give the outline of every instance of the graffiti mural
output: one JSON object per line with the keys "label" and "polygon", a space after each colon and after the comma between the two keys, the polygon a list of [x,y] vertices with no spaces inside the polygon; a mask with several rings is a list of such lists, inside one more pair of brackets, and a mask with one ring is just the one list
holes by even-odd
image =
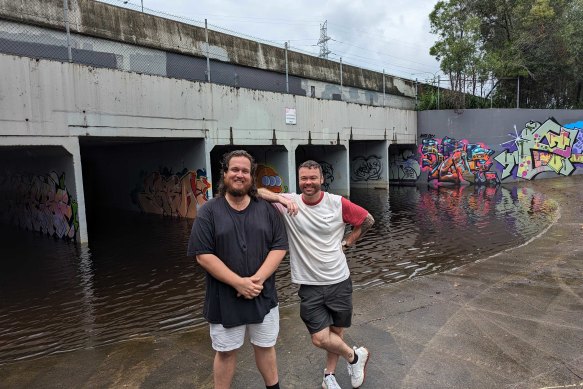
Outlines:
{"label": "graffiti mural", "polygon": [[382,177],[382,168],[381,157],[376,155],[370,155],[368,156],[358,156],[352,159],[351,167],[352,173],[352,181],[369,181],[380,180]]}
{"label": "graffiti mural", "polygon": [[562,127],[553,117],[542,123],[531,121],[526,124],[519,134],[514,126],[515,134],[509,134],[513,139],[500,145],[507,149],[494,158],[503,168],[502,179],[512,177],[528,180],[543,172],[553,172],[558,175],[569,176],[578,168],[583,167],[583,133],[578,129],[583,128],[583,122],[573,123]]}
{"label": "graffiti mural", "polygon": [[198,169],[196,172],[185,169],[180,173],[174,174],[168,169],[160,169],[160,171],[151,172],[143,177],[141,188],[133,195],[133,199],[143,212],[171,216],[189,218],[195,218],[197,214],[197,209],[209,200],[209,190],[211,186],[207,179],[205,169]]}
{"label": "graffiti mural", "polygon": [[322,186],[325,191],[328,191],[331,183],[332,182],[334,181],[334,170],[333,166],[329,163],[325,161],[318,161],[322,169],[322,171],[324,178],[324,182]]}
{"label": "graffiti mural", "polygon": [[265,188],[275,193],[287,192],[287,189],[284,184],[282,179],[278,173],[275,169],[269,166],[261,164],[258,164],[256,174],[256,179],[255,179],[257,188]]}
{"label": "graffiti mural", "polygon": [[423,137],[418,151],[421,156],[421,169],[428,172],[428,182],[435,186],[444,185],[467,185],[471,183],[478,185],[498,185],[500,181],[496,172],[489,170],[494,161],[491,156],[496,152],[481,143],[470,143],[466,140],[458,140],[447,137],[440,139],[433,137]]}
{"label": "graffiti mural", "polygon": [[403,149],[398,153],[389,153],[389,181],[408,182],[416,182],[421,172],[421,168],[413,151],[409,149]]}
{"label": "graffiti mural", "polygon": [[79,226],[77,201],[72,197],[66,186],[65,173],[58,175],[55,171],[45,176],[39,175],[30,175],[10,174],[0,180],[0,185],[4,193],[2,218],[6,223],[16,225],[27,230],[40,232],[53,237],[68,240],[76,240],[76,236]]}

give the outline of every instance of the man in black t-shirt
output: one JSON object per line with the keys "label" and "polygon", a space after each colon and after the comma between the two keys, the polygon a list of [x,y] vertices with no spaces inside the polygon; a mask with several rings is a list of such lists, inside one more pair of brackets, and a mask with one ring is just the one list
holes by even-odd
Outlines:
{"label": "man in black t-shirt", "polygon": [[237,349],[242,346],[247,330],[254,349],[257,366],[265,382],[266,388],[279,388],[275,346],[279,330],[279,313],[274,273],[289,248],[284,225],[276,210],[269,203],[256,197],[257,190],[254,179],[256,165],[251,155],[240,149],[224,155],[221,182],[219,188],[219,197],[210,200],[201,207],[194,222],[188,246],[188,255],[195,255],[197,261],[206,271],[206,293],[203,313],[209,324],[213,348],[216,352],[214,362],[214,388],[229,388],[235,372]]}

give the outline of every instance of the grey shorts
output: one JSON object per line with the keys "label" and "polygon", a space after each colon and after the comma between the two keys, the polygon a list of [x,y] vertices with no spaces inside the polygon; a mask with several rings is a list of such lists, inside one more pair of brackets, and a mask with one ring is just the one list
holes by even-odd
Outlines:
{"label": "grey shorts", "polygon": [[350,327],[352,315],[352,282],[350,276],[348,279],[339,283],[331,285],[301,285],[299,289],[298,294],[301,300],[300,307],[300,315],[311,335],[331,326],[345,328]]}
{"label": "grey shorts", "polygon": [[265,316],[262,323],[242,325],[236,327],[226,328],[221,324],[210,324],[210,334],[212,342],[212,346],[214,350],[223,352],[230,351],[240,348],[243,344],[247,332],[251,343],[260,347],[273,347],[276,343],[279,331],[279,309],[277,305]]}

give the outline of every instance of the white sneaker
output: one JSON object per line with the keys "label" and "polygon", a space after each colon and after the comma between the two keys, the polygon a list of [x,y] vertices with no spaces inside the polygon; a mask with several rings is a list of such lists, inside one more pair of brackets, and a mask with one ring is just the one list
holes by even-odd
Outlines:
{"label": "white sneaker", "polygon": [[360,348],[353,347],[356,355],[358,355],[358,360],[356,364],[352,364],[348,363],[347,366],[348,370],[348,374],[350,375],[352,387],[356,388],[360,387],[363,383],[365,378],[365,373],[366,365],[368,361],[369,357],[369,353],[367,349],[363,347],[358,347]]}
{"label": "white sneaker", "polygon": [[330,375],[325,375],[323,379],[322,386],[323,389],[341,389],[341,388],[338,384],[334,375],[332,374],[328,374]]}

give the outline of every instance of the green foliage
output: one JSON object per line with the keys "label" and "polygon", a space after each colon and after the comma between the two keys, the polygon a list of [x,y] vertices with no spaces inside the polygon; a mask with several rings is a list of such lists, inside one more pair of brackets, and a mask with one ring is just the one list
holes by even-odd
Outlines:
{"label": "green foliage", "polygon": [[[583,36],[577,27],[583,20],[583,0],[443,0],[438,2],[429,17],[432,30],[439,38],[430,51],[440,62],[441,70],[449,77],[451,90],[461,95],[480,95],[479,90],[490,85],[494,79],[497,85],[487,103],[501,107],[516,107],[516,99],[519,94],[519,106],[525,108],[573,108],[583,106],[583,64],[578,60],[583,54]],[[469,104],[483,104],[466,97],[457,99],[461,109]]]}
{"label": "green foliage", "polygon": [[430,15],[431,31],[441,37],[430,50],[430,54],[441,60],[440,67],[445,74],[449,76],[450,89],[464,94],[468,90],[475,94],[478,83],[482,82],[488,78],[486,62],[480,42],[480,20],[473,12],[468,2],[461,0],[452,0],[448,1],[439,1]]}
{"label": "green foliage", "polygon": [[468,93],[460,93],[445,89],[440,89],[438,96],[437,88],[429,88],[418,95],[418,101],[417,110],[421,111],[425,110],[448,109],[456,110],[462,108],[470,109],[477,108],[490,108],[493,103],[488,99]]}
{"label": "green foliage", "polygon": [[432,110],[437,109],[437,102],[436,95],[437,94],[432,91],[428,91],[430,92],[425,92],[421,93],[418,97],[417,109],[421,111],[426,110]]}

